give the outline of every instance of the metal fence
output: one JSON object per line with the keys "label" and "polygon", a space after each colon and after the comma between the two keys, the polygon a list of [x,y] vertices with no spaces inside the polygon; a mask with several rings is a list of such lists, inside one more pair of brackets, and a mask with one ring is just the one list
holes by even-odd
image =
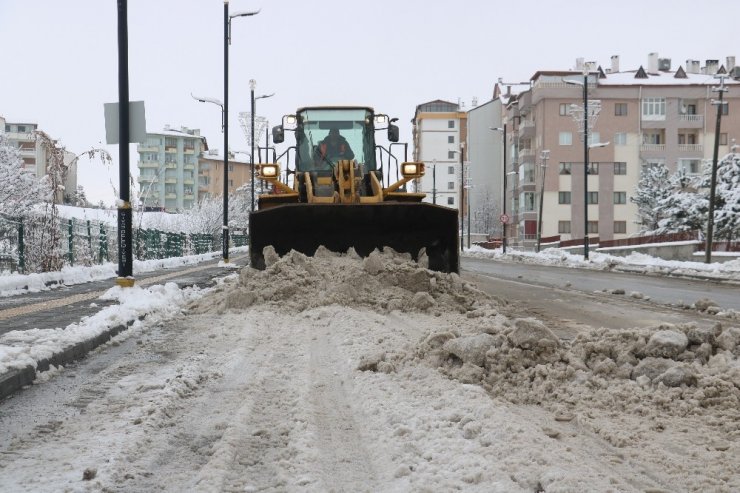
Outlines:
{"label": "metal fence", "polygon": [[[114,226],[96,221],[73,219],[28,218],[24,219],[0,217],[0,271],[27,273],[57,270],[65,266],[83,265],[88,266],[118,260],[117,230]],[[135,259],[140,260],[159,259],[201,254],[219,250],[222,244],[220,234],[192,234],[167,232],[154,229],[134,228],[132,246]],[[248,244],[248,236],[244,234],[230,234],[230,244],[234,246],[244,246]]]}

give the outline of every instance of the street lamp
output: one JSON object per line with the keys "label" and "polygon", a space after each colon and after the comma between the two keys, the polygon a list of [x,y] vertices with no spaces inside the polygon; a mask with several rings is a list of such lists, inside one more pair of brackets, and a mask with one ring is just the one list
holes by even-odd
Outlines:
{"label": "street lamp", "polygon": [[537,235],[537,239],[536,252],[539,253],[541,244],[541,236],[542,222],[543,208],[544,188],[546,175],[547,163],[549,156],[550,151],[548,150],[541,151],[540,157],[543,162],[541,166],[543,171],[542,172],[542,178],[540,187],[539,208],[538,214]]}
{"label": "street lamp", "polygon": [[450,152],[458,153],[460,157],[460,165],[461,169],[460,176],[460,185],[459,208],[460,212],[459,216],[460,218],[460,229],[461,233],[460,240],[460,246],[461,252],[464,248],[464,229],[465,211],[464,207],[465,201],[465,190],[464,157],[464,150],[465,144],[461,142],[459,150],[453,150]]}
{"label": "street lamp", "polygon": [[435,157],[432,164],[433,166],[433,171],[432,175],[433,179],[433,186],[432,190],[433,198],[433,204],[437,205],[436,204],[436,191],[437,193],[436,184],[436,169],[437,161]]}
{"label": "street lamp", "polygon": [[502,165],[503,175],[502,211],[501,217],[502,229],[502,253],[506,253],[507,240],[506,233],[506,226],[508,221],[508,217],[506,214],[506,204],[507,182],[506,159],[506,152],[507,142],[506,138],[507,126],[505,123],[502,127],[489,127],[490,130],[501,131],[503,139],[503,161]]}
{"label": "street lamp", "polygon": [[224,173],[223,196],[223,225],[222,229],[223,251],[223,262],[228,263],[229,230],[228,221],[228,194],[229,190],[228,169],[228,157],[229,153],[228,142],[228,102],[229,96],[228,83],[229,79],[228,74],[228,68],[229,52],[228,48],[231,43],[231,18],[253,16],[259,13],[261,10],[251,11],[242,11],[229,15],[229,0],[224,0],[224,93],[223,116],[224,150]]}
{"label": "street lamp", "polygon": [[256,82],[254,79],[250,79],[249,83],[251,104],[251,127],[250,131],[251,141],[251,156],[250,160],[251,166],[251,207],[250,211],[254,213],[255,207],[255,171],[254,164],[255,138],[254,134],[255,116],[255,105],[256,99],[268,98],[274,96],[276,93],[255,97],[254,92],[256,86]]}
{"label": "street lamp", "polygon": [[728,104],[723,99],[723,94],[728,91],[724,84],[724,79],[728,76],[725,74],[719,74],[714,77],[720,79],[720,87],[711,89],[714,92],[719,92],[719,100],[711,103],[717,106],[717,110],[715,136],[710,187],[709,210],[705,248],[705,263],[711,263],[711,255],[713,231],[714,219],[714,206],[716,190],[719,142],[722,108],[723,104]]}

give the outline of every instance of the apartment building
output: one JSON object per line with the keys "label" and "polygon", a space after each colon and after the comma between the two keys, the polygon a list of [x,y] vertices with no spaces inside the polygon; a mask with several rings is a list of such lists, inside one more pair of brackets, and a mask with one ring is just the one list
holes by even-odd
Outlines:
{"label": "apartment building", "polygon": [[428,194],[423,201],[459,209],[461,198],[461,184],[463,180],[460,168],[462,143],[467,140],[467,113],[462,109],[460,104],[439,100],[434,100],[417,106],[412,120],[413,160],[424,162],[426,167],[426,175],[416,182],[416,191]]}
{"label": "apartment building", "polygon": [[139,156],[138,164],[139,174],[138,180],[140,188],[139,198],[147,208],[175,211],[192,208],[199,198],[196,179],[199,175],[198,168],[198,157],[208,147],[205,138],[201,136],[199,130],[182,127],[178,130],[166,126],[162,132],[147,134],[145,142],[138,145],[137,149]]}
{"label": "apartment building", "polygon": [[[637,208],[631,201],[643,170],[657,163],[664,163],[672,173],[680,168],[691,174],[700,173],[702,161],[711,160],[715,142],[718,138],[720,157],[729,152],[735,139],[740,139],[740,70],[731,56],[721,66],[718,60],[706,60],[704,67],[698,60],[687,60],[684,65],[672,67],[672,61],[652,53],[644,66],[625,71],[620,70],[618,56],[613,56],[606,70],[596,63],[577,60],[575,69],[560,71],[538,71],[531,78],[531,88],[518,94],[504,107],[503,121],[508,127],[506,169],[514,175],[505,193],[511,205],[512,226],[508,234],[511,242],[530,247],[536,241],[540,202],[542,198],[542,237],[560,235],[561,239],[582,239],[585,234],[603,240],[624,238],[638,233]],[[583,135],[583,86],[586,77],[589,109],[589,167],[585,170]],[[720,85],[719,74],[728,74],[719,136],[715,132],[718,93],[713,90]],[[584,207],[588,207],[588,225],[585,221]]]}
{"label": "apartment building", "polygon": [[[19,150],[24,168],[32,172],[38,177],[46,175],[47,171],[49,157],[45,148],[37,139],[37,133],[42,131],[38,128],[38,124],[30,122],[9,122],[0,115],[0,127],[8,142]],[[64,150],[63,160],[66,167],[66,176],[63,184],[64,188],[56,191],[54,195],[54,203],[63,203],[77,190],[77,157],[74,153]]]}
{"label": "apartment building", "polygon": [[[217,150],[207,150],[201,154],[199,159],[198,174],[198,194],[199,198],[223,196],[224,162],[224,155]],[[229,156],[228,164],[229,168],[229,180],[228,189],[230,196],[241,186],[251,181],[251,164],[247,159],[238,158],[236,154],[232,152]]]}

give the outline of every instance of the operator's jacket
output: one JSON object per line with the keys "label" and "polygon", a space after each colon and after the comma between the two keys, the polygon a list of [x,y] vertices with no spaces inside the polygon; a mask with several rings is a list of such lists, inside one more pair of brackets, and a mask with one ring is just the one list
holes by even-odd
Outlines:
{"label": "operator's jacket", "polygon": [[331,139],[324,139],[319,145],[319,151],[322,157],[327,157],[333,159],[354,159],[354,154],[345,138],[340,135],[336,140],[332,141]]}

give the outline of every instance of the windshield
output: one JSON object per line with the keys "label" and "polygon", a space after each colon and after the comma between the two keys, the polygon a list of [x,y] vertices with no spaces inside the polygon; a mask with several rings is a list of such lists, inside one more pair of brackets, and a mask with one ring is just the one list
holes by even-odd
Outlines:
{"label": "windshield", "polygon": [[376,170],[373,117],[372,112],[364,108],[329,108],[325,109],[305,109],[298,114],[298,125],[296,129],[297,161],[297,171],[331,170],[338,161],[344,159],[354,159],[368,170]]}

